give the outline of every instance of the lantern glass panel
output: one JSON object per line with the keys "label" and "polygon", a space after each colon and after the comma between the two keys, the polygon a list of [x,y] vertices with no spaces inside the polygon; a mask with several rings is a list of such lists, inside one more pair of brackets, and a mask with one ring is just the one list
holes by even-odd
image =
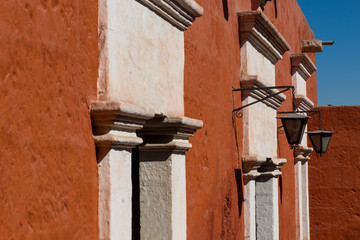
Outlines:
{"label": "lantern glass panel", "polygon": [[322,153],[326,153],[330,142],[331,137],[334,132],[328,131],[318,130],[316,131],[308,132],[309,137],[314,147],[316,152],[322,154]]}
{"label": "lantern glass panel", "polygon": [[281,119],[287,139],[289,144],[300,144],[304,133],[307,121],[309,117],[305,115],[294,113],[295,114],[291,114],[279,117],[277,118]]}
{"label": "lantern glass panel", "polygon": [[330,142],[331,136],[333,134],[323,134],[322,139],[322,153],[326,153]]}
{"label": "lantern glass panel", "polygon": [[313,144],[313,148],[314,147],[316,152],[319,153],[320,153],[322,148],[320,147],[322,147],[321,140],[321,135],[320,133],[318,134],[308,134],[312,144]]}
{"label": "lantern glass panel", "polygon": [[302,122],[301,119],[284,119],[283,121],[283,125],[288,136],[289,143],[294,144],[296,144],[298,141],[300,137],[301,133],[301,130],[300,132]]}

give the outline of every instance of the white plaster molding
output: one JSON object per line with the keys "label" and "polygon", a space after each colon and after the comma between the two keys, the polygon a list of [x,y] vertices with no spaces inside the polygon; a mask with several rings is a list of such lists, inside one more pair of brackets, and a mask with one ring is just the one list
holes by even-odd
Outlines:
{"label": "white plaster molding", "polygon": [[304,111],[310,111],[314,106],[314,104],[310,99],[303,95],[295,95],[295,104],[299,110]]}
{"label": "white plaster molding", "polygon": [[292,70],[292,74],[295,74],[293,73],[298,72],[302,77],[305,81],[310,77],[312,73],[316,71],[317,69],[315,65],[308,56],[304,53],[299,53],[297,54],[292,54],[290,55]]}
{"label": "white plaster molding", "polygon": [[194,132],[199,129],[203,127],[203,122],[200,120],[193,119],[185,117],[158,117],[146,122],[146,127],[138,131],[138,135],[144,139],[144,144],[138,147],[143,151],[169,151],[181,153],[184,153],[190,149],[192,145],[188,141],[189,138],[193,136]]}
{"label": "white plaster molding", "polygon": [[239,28],[240,32],[241,44],[243,44],[248,41],[260,52],[266,57],[274,64],[281,59],[283,54],[290,49],[289,45],[276,28],[266,16],[262,11],[247,11],[237,13],[239,20]]}
{"label": "white plaster molding", "polygon": [[260,175],[257,171],[257,169],[261,167],[261,165],[267,161],[267,158],[263,156],[254,156],[244,155],[240,158],[242,158],[242,163],[244,175],[245,178],[245,173],[247,178],[251,179],[255,178]]}
{"label": "white plaster molding", "polygon": [[196,17],[202,16],[203,12],[203,8],[197,3],[193,0],[136,0],[143,4],[156,13],[175,26],[181,30],[186,30],[194,22]]}
{"label": "white plaster molding", "polygon": [[256,238],[256,201],[255,197],[256,193],[255,180],[253,179],[249,179],[246,181],[244,181],[244,223],[245,221],[244,230],[244,239],[247,240],[255,240]]}
{"label": "white plaster molding", "polygon": [[323,45],[321,40],[315,39],[302,39],[301,44],[302,42],[302,52],[306,53],[310,53],[321,52],[323,51]]}
{"label": "white plaster molding", "polygon": [[266,162],[262,164],[258,171],[261,175],[261,176],[265,176],[276,177],[281,175],[282,174],[280,170],[282,167],[287,161],[286,159],[282,158],[268,158]]}
{"label": "white plaster molding", "polygon": [[[269,85],[257,75],[249,75],[247,76],[241,76],[241,78],[240,82],[241,88],[252,88],[269,87]],[[263,90],[259,89],[259,90],[255,89],[257,90],[248,91],[244,91],[242,92],[243,100],[248,96],[250,96],[258,100],[260,100],[266,97],[280,92],[276,89]],[[280,93],[267,99],[261,102],[272,108],[276,110],[277,110],[286,99],[286,97],[284,94]]]}
{"label": "white plaster molding", "polygon": [[136,136],[136,130],[141,128],[146,121],[154,116],[154,113],[139,107],[112,101],[96,101],[91,103],[90,110],[93,128],[95,144],[99,147],[125,148],[133,148],[142,143],[142,139]]}

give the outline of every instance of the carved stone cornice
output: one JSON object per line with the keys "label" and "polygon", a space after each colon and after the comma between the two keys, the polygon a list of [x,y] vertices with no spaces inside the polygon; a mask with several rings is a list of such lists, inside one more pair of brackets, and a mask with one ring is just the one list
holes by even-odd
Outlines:
{"label": "carved stone cornice", "polygon": [[146,121],[154,116],[154,113],[138,107],[136,106],[110,101],[96,101],[91,103],[90,108],[91,119],[93,128],[93,132],[95,143],[97,147],[108,147],[115,148],[130,149],[135,147],[143,142],[142,139],[136,136],[136,130],[142,128]]}
{"label": "carved stone cornice", "polygon": [[258,170],[261,176],[267,176],[276,177],[282,174],[280,170],[283,165],[287,162],[287,160],[283,158],[268,158],[266,162],[261,165],[261,166]]}
{"label": "carved stone cornice", "polygon": [[305,81],[310,77],[313,72],[317,70],[316,66],[314,64],[308,56],[304,53],[299,53],[297,54],[292,54],[290,55],[292,70],[292,74],[295,74],[293,73],[298,72],[302,77]]}
{"label": "carved stone cornice", "polygon": [[[248,76],[241,76],[240,82],[241,88],[253,88],[268,87],[270,86],[265,83],[265,81],[260,78],[256,75],[252,75]],[[256,100],[260,100],[268,96],[273,95],[280,92],[276,89],[260,90],[262,89],[256,90],[258,89],[255,90],[247,91],[243,91],[242,94],[243,100],[248,96],[250,96],[256,99]],[[276,110],[277,110],[286,99],[286,96],[281,93],[274,96],[272,96],[267,99],[263,101],[263,103],[272,108]]]}
{"label": "carved stone cornice", "polygon": [[190,149],[192,145],[188,141],[189,138],[192,137],[196,130],[200,129],[203,125],[203,121],[184,117],[170,117],[158,116],[146,122],[143,128],[137,131],[139,137],[143,137],[144,143],[138,147],[142,151],[158,151],[180,153],[184,153]]}
{"label": "carved stone cornice", "polygon": [[281,170],[280,172],[281,167],[285,164],[287,160],[282,158],[269,158],[262,156],[251,156],[245,155],[243,156],[242,157],[242,164],[244,176],[245,181],[246,180],[251,180],[256,178],[260,176],[271,176],[275,177],[281,175]]}
{"label": "carved stone cornice", "polygon": [[251,43],[254,47],[266,57],[274,64],[281,59],[283,54],[290,49],[289,45],[271,22],[262,11],[248,11],[237,13],[239,20],[239,27],[241,42],[242,45],[247,41]]}
{"label": "carved stone cornice", "polygon": [[257,173],[257,169],[261,167],[261,165],[267,161],[267,158],[263,156],[257,156],[243,155],[242,158],[242,165],[244,174],[249,174],[255,177],[260,175]]}
{"label": "carved stone cornice", "polygon": [[186,30],[194,22],[196,17],[200,17],[203,13],[203,8],[197,3],[193,0],[136,0],[143,4],[169,22],[181,30]]}
{"label": "carved stone cornice", "polygon": [[314,106],[314,104],[310,99],[303,95],[295,95],[295,104],[299,110],[304,111],[310,111]]}

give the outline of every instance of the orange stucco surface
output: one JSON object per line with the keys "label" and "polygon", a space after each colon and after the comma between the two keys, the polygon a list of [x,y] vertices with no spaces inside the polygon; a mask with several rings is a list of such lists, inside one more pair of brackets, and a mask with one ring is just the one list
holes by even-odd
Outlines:
{"label": "orange stucco surface", "polygon": [[[204,127],[190,140],[194,147],[186,154],[187,192],[187,227],[188,239],[243,239],[244,234],[243,189],[241,158],[242,150],[242,119],[232,119],[232,108],[241,106],[241,96],[231,93],[232,87],[238,88],[240,77],[240,48],[238,26],[236,12],[252,10],[251,1],[234,1],[230,0],[218,1],[210,3],[204,0],[199,0],[198,3],[204,7],[204,15],[195,22],[185,33],[185,88],[184,92],[185,102],[185,115],[191,117],[204,120]],[[275,13],[273,2],[267,2],[265,13],[289,44],[291,48],[276,65],[276,85],[291,85],[291,72],[290,53],[301,53],[301,39],[315,38],[298,4],[295,0],[277,1],[277,19]],[[288,162],[283,166],[279,189],[280,240],[296,239],[294,159],[285,138],[285,134],[279,135],[278,152],[279,157],[286,158]],[[316,105],[316,72],[307,81],[308,96]],[[287,100],[278,111],[291,111],[291,101]],[[315,54],[309,54],[310,59],[316,64]],[[286,92],[287,99],[291,99],[290,92]]]}
{"label": "orange stucco surface", "polygon": [[1,1],[0,6],[0,104],[0,154],[1,158],[0,171],[0,239],[98,239],[97,206],[98,186],[96,157],[91,128],[88,106],[90,99],[96,99],[96,89],[98,58],[97,35],[97,1],[79,1],[37,0],[31,1],[20,0],[16,1]]}
{"label": "orange stucco surface", "polygon": [[[332,137],[327,153],[321,157],[313,153],[309,162],[309,190],[310,220],[310,233],[311,239],[322,240],[331,240],[360,239],[360,152],[359,144],[360,140],[360,106],[327,106],[318,108],[321,112],[321,116],[324,127],[323,129],[337,132]],[[319,126],[318,119],[315,115],[309,125],[310,130],[317,130]]]}

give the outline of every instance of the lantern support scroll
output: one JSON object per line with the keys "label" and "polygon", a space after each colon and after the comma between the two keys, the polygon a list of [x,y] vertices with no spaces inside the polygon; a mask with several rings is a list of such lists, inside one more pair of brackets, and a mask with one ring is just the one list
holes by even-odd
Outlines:
{"label": "lantern support scroll", "polygon": [[[303,111],[296,111],[297,108],[295,102],[295,90],[294,86],[272,86],[268,87],[259,87],[247,88],[233,89],[232,92],[242,92],[256,90],[269,90],[268,95],[262,98],[232,110],[234,114],[235,112],[236,117],[241,118],[243,115],[241,111],[243,109],[257,103],[266,101],[268,99],[287,91],[291,89],[292,91],[292,98],[293,112],[278,112],[278,114],[287,114],[287,115],[276,117],[282,120],[282,127],[279,127],[278,130],[283,127],[286,134],[287,140],[290,145],[290,149],[294,149],[298,148],[303,136],[307,122],[310,117],[315,114],[319,114],[319,130],[308,132],[307,133],[314,147],[315,151],[321,155],[326,153],[332,134],[336,132],[322,130],[323,127],[321,117],[321,110]],[[273,89],[281,89],[283,90],[274,93],[274,92],[269,91]]]}
{"label": "lantern support scroll", "polygon": [[281,91],[274,93],[270,93],[265,97],[263,98],[250,103],[237,108],[233,110],[233,113],[239,118],[241,118],[243,115],[241,111],[243,109],[257,103],[262,102],[275,96],[285,92],[291,89],[292,89],[292,96],[293,102],[292,100],[293,108],[294,110],[295,108],[295,100],[294,102],[295,96],[295,90],[294,86],[271,86],[267,87],[259,87],[247,88],[243,88],[235,89],[234,87],[232,91],[235,92],[241,91],[242,92],[246,91],[259,90],[267,90],[278,89],[282,89]]}

